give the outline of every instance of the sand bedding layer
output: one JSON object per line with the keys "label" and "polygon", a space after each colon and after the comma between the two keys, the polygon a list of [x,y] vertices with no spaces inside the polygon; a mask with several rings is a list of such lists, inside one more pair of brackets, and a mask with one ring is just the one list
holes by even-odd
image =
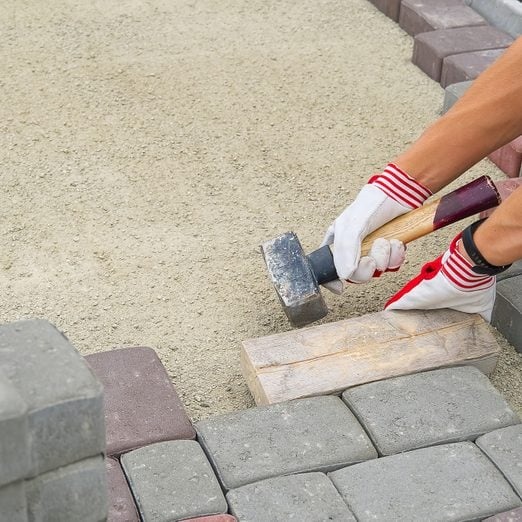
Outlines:
{"label": "sand bedding layer", "polygon": [[[125,0],[102,2],[20,0],[0,5],[0,155],[1,163],[0,230],[0,311],[2,323],[37,316],[56,324],[83,354],[124,346],[151,345],[161,358],[193,419],[253,405],[239,368],[240,341],[289,329],[266,275],[258,244],[286,230],[295,230],[307,250],[317,247],[328,224],[354,196],[368,177],[409,144],[440,111],[444,90],[410,63],[412,39],[365,0],[246,1],[242,0],[165,1]],[[326,296],[332,311],[325,322],[380,310],[384,301],[427,260],[439,254],[457,228],[453,227],[410,245],[407,265],[400,273],[351,290],[344,297]],[[503,341],[505,352],[494,381],[521,412],[520,357]],[[463,182],[486,172],[497,179],[501,172],[485,161],[464,176]]]}

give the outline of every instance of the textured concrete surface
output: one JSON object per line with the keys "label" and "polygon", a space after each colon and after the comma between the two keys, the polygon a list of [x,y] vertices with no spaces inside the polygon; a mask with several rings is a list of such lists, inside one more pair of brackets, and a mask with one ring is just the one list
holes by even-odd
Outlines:
{"label": "textured concrete surface", "polygon": [[206,456],[197,441],[179,440],[158,443],[124,454],[120,459],[137,503],[141,517],[147,522],[164,522],[206,515],[227,513],[227,504],[218,481]]}
{"label": "textured concrete surface", "polygon": [[488,378],[477,369],[472,367],[456,367],[414,374],[380,381],[353,388],[344,392],[342,397],[365,428],[381,455],[389,455],[437,444],[455,442],[463,440],[475,440],[478,436],[498,428],[520,423],[520,419],[498,391],[493,387]]}
{"label": "textured concrete surface", "polygon": [[187,439],[195,439],[195,431],[164,367],[153,349],[145,347],[135,347],[108,351],[90,355],[85,358],[104,387],[104,402],[107,444],[107,455],[116,455],[139,447],[166,440]]}
{"label": "textured concrete surface", "polygon": [[457,83],[475,79],[491,65],[504,53],[504,49],[493,49],[495,50],[478,51],[449,56],[444,59],[443,62],[440,82],[442,87]]}
{"label": "textured concrete surface", "polygon": [[497,289],[496,298],[493,310],[491,324],[499,330],[502,334],[515,348],[518,352],[522,352],[522,275],[518,275],[501,281],[497,283]]}
{"label": "textured concrete surface", "polygon": [[518,425],[505,428],[488,433],[477,439],[476,443],[481,450],[491,459],[511,484],[515,491],[522,497],[522,426]]}
{"label": "textured concrete surface", "polygon": [[68,522],[101,522],[106,520],[108,511],[106,472],[104,458],[100,456],[81,461],[40,475],[26,482],[28,514],[29,521]]}
{"label": "textured concrete surface", "polygon": [[445,88],[445,93],[444,95],[443,106],[441,111],[441,115],[447,112],[473,83],[472,81],[466,81],[464,82],[460,82],[455,84],[449,85]]}
{"label": "textured concrete surface", "polygon": [[28,436],[27,413],[27,406],[11,383],[0,373],[0,487],[28,476],[30,469],[30,442]]}
{"label": "textured concrete surface", "polygon": [[434,80],[440,81],[443,61],[446,57],[463,53],[483,50],[507,48],[512,42],[513,38],[493,26],[478,26],[447,29],[443,29],[415,35],[412,62]]}
{"label": "textured concrete surface", "polygon": [[515,38],[522,34],[522,4],[516,0],[466,0],[466,3],[483,16],[491,24],[501,29]]}
{"label": "textured concrete surface", "polygon": [[462,0],[403,0],[400,7],[399,22],[400,27],[413,37],[417,34],[434,30],[470,26],[483,25],[488,22],[474,10],[464,4]]}
{"label": "textured concrete surface", "polygon": [[518,261],[517,261],[511,265],[508,269],[496,276],[497,280],[497,283],[501,281],[522,275],[522,260]]}
{"label": "textured concrete surface", "polygon": [[25,484],[23,480],[0,488],[0,520],[3,522],[28,522]]}
{"label": "textured concrete surface", "polygon": [[108,521],[113,522],[140,522],[136,506],[133,497],[122,468],[118,460],[113,458],[106,458],[105,462],[107,475],[108,497]]}
{"label": "textured concrete surface", "polygon": [[0,326],[0,369],[20,395],[28,407],[28,431],[31,444],[31,472],[32,476],[102,453],[105,449],[105,429],[103,419],[102,386],[93,375],[82,357],[62,334],[45,320],[27,320]]}
{"label": "textured concrete surface", "polygon": [[240,521],[263,522],[286,521],[293,520],[301,522],[333,521],[340,522],[356,522],[355,518],[329,479],[322,473],[304,473],[302,474],[285,476],[269,479],[229,491],[227,497],[231,511]]}
{"label": "textured concrete surface", "polygon": [[375,458],[377,454],[368,437],[354,416],[338,397],[324,396],[285,402],[265,407],[259,407],[203,420],[196,424],[198,438],[209,456],[223,485],[229,490],[243,485],[279,475],[311,471],[328,471],[361,461]]}
{"label": "textured concrete surface", "polygon": [[498,470],[472,442],[462,442],[453,444],[432,447],[370,461],[332,472],[329,476],[353,512],[359,522],[380,521],[413,521],[436,520],[445,522],[481,519],[496,513],[520,507],[522,502]]}

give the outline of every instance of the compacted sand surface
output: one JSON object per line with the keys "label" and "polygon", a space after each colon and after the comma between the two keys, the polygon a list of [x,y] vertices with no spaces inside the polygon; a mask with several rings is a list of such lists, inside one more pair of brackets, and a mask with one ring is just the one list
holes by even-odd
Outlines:
{"label": "compacted sand surface", "polygon": [[[365,0],[201,1],[124,0],[101,2],[23,0],[0,5],[0,151],[1,167],[0,222],[0,311],[2,323],[39,316],[57,325],[83,354],[124,346],[151,345],[161,357],[193,420],[253,405],[239,369],[241,340],[290,329],[266,275],[258,245],[282,232],[294,229],[308,251],[318,246],[329,223],[357,193],[361,185],[407,145],[439,114],[444,90],[411,64],[412,39]],[[426,261],[440,253],[458,228],[452,227],[411,244],[405,269],[340,296],[326,295],[331,311],[325,322],[380,310],[385,300]],[[520,410],[520,357],[502,340],[505,352],[494,381]],[[464,176],[462,183],[484,173],[500,178],[502,174],[485,161]]]}

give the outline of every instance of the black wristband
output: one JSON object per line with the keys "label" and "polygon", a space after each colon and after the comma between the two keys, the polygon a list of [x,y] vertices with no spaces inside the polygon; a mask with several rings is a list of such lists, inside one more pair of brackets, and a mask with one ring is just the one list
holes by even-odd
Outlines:
{"label": "black wristband", "polygon": [[462,242],[465,250],[468,255],[475,264],[472,269],[475,273],[480,274],[493,276],[502,272],[509,268],[511,264],[500,266],[490,264],[482,255],[475,244],[473,237],[475,230],[481,225],[485,219],[485,218],[473,223],[464,230],[462,234]]}

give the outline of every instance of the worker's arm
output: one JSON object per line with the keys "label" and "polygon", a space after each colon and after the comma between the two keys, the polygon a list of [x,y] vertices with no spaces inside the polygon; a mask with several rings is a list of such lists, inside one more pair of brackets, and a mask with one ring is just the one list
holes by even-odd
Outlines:
{"label": "worker's arm", "polygon": [[522,36],[508,48],[502,56],[474,81],[472,85],[447,113],[430,126],[411,147],[392,161],[418,181],[435,193],[489,154],[522,134]]}

